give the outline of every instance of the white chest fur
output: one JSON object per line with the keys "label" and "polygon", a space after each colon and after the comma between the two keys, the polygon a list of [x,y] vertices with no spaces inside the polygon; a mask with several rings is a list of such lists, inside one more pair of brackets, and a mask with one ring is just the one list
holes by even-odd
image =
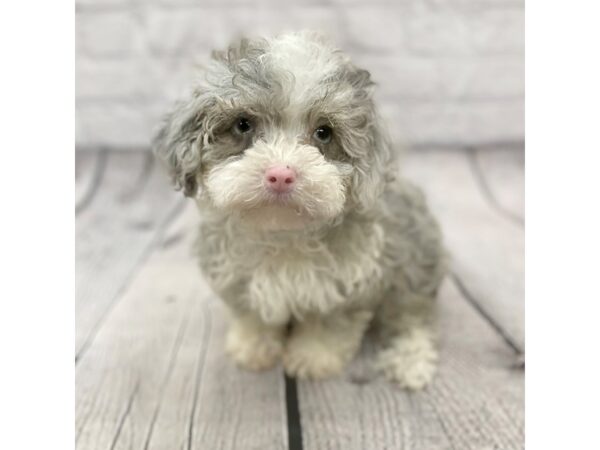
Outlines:
{"label": "white chest fur", "polygon": [[382,261],[381,257],[385,239],[383,228],[372,221],[353,221],[339,225],[318,237],[298,234],[282,237],[249,236],[239,232],[231,225],[204,223],[198,245],[202,269],[216,291],[230,305],[252,310],[268,323],[283,324],[293,317],[300,320],[306,315],[311,313],[326,314],[338,307],[376,301],[385,287]]}

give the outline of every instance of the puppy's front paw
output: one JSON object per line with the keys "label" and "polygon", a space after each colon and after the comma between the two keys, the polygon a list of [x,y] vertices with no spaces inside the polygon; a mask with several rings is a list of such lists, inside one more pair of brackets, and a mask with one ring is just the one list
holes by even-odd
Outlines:
{"label": "puppy's front paw", "polygon": [[283,356],[283,363],[285,371],[289,376],[304,379],[321,379],[331,377],[341,373],[345,365],[344,358],[334,349],[326,347],[323,343],[307,335],[303,335],[289,340]]}
{"label": "puppy's front paw", "polygon": [[393,341],[393,345],[380,352],[377,359],[377,365],[390,380],[398,383],[400,387],[412,390],[420,390],[430,383],[436,372],[438,355],[432,340],[425,336],[416,335],[411,337],[397,338]]}
{"label": "puppy's front paw", "polygon": [[258,371],[270,369],[276,365],[283,351],[283,333],[275,330],[262,330],[252,327],[244,326],[244,324],[237,323],[232,326],[228,333],[226,343],[226,351],[240,367],[254,371]]}

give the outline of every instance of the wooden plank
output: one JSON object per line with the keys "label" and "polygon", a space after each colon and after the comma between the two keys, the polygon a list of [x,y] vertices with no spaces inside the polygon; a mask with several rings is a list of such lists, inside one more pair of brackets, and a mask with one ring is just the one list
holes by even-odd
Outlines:
{"label": "wooden plank", "polygon": [[138,448],[143,449],[284,449],[287,445],[283,376],[280,369],[258,374],[246,372],[236,368],[224,352],[225,316],[221,302],[212,297],[200,276],[190,250],[197,218],[195,208],[190,202],[185,214],[176,221],[116,305],[77,368],[76,379],[76,410],[77,448],[81,450]]}
{"label": "wooden plank", "polygon": [[76,217],[76,353],[79,358],[94,335],[118,294],[124,288],[141,261],[146,257],[161,230],[182,204],[182,196],[171,189],[163,172],[153,161],[152,156],[148,152],[109,153],[104,176],[91,205]]}
{"label": "wooden plank", "polygon": [[76,152],[75,163],[75,210],[77,214],[81,213],[92,201],[103,176],[106,163],[106,152],[100,151],[82,151]]}
{"label": "wooden plank", "polygon": [[482,192],[471,168],[468,153],[460,151],[423,151],[406,155],[404,163],[404,172],[424,189],[432,209],[441,222],[447,247],[451,253],[452,268],[472,300],[499,330],[513,347],[520,351],[524,350],[524,231],[521,225],[499,213]]}
{"label": "wooden plank", "polygon": [[98,152],[94,151],[87,151],[85,152],[76,152],[75,157],[75,187],[76,199],[83,196],[93,176],[95,166],[98,156]]}
{"label": "wooden plank", "polygon": [[439,297],[441,345],[439,373],[431,385],[422,392],[410,393],[397,388],[374,374],[371,368],[373,353],[368,343],[342,379],[322,382],[302,382],[298,384],[304,446],[306,450],[343,450],[417,449],[430,450],[442,449],[523,448],[524,432],[523,418],[524,384],[522,371],[513,369],[514,353],[494,331],[461,296],[451,281],[447,280],[443,286]]}
{"label": "wooden plank", "polygon": [[[100,329],[77,368],[77,448],[215,448],[287,448],[283,379],[279,369],[259,375],[236,370],[221,349],[225,323],[221,304],[208,296],[206,286],[201,282],[188,250],[195,217],[189,209],[166,234],[155,234],[146,250],[153,249],[149,260],[140,268],[138,259],[129,275],[123,278],[120,260],[131,251],[127,247],[136,240],[119,238],[119,226],[103,245],[111,251],[104,257],[112,276],[88,277],[88,288],[105,294],[111,280],[125,280],[111,302],[113,309]],[[523,395],[522,372],[510,369],[515,356],[482,318],[460,297],[454,285],[446,285],[441,295],[442,319],[442,350],[440,375],[426,393],[408,394],[375,377],[369,367],[370,351],[357,361],[342,381],[299,383],[305,448],[460,448],[522,448],[523,425],[522,404]],[[434,192],[434,209],[466,212],[468,217],[498,222],[498,215],[483,198],[462,192],[476,187],[465,154],[452,154],[430,160],[433,153],[424,152],[411,171]],[[99,206],[103,211],[137,207],[137,199],[145,206],[164,205],[158,202],[141,202],[145,194],[135,193],[141,177],[122,177],[122,171],[112,175],[110,185],[131,186],[113,197],[126,197],[125,206]],[[442,172],[452,171],[472,181],[468,189],[450,177],[452,192],[447,206],[442,200],[437,170],[421,167],[430,164]],[[91,214],[99,201],[110,202],[105,193],[82,216]],[[450,228],[456,233],[458,216],[450,215]],[[79,225],[94,226],[93,220],[77,221]],[[86,272],[95,267],[87,256]],[[440,214],[445,228],[448,214]],[[506,229],[496,224],[496,234]],[[454,236],[453,248],[461,239]],[[453,183],[459,185],[457,196]],[[484,231],[493,226],[483,224]]]}
{"label": "wooden plank", "polygon": [[524,150],[515,148],[492,148],[473,151],[472,156],[475,169],[479,174],[484,185],[483,189],[488,190],[492,202],[498,209],[502,213],[522,224],[524,220],[524,204],[525,200],[524,191],[525,180],[524,165]]}

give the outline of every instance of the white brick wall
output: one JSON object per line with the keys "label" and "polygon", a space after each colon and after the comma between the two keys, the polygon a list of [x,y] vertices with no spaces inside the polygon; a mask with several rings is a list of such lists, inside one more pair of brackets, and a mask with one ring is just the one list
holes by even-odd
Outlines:
{"label": "white brick wall", "polygon": [[328,31],[359,64],[370,70],[379,85],[377,95],[382,113],[389,124],[393,138],[419,145],[464,145],[519,141],[524,140],[524,14],[522,0],[298,0],[289,3],[279,0],[76,0],[76,141],[79,148],[105,146],[123,148],[146,147],[160,118],[174,100],[185,93],[193,74],[193,63],[205,61],[212,49],[222,47],[241,34],[268,35],[281,31],[309,28]]}

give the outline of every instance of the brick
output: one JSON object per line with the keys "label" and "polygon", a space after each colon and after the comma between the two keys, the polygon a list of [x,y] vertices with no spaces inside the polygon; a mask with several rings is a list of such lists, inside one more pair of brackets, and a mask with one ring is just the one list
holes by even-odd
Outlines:
{"label": "brick", "polygon": [[76,95],[78,99],[88,102],[93,101],[118,100],[141,100],[147,102],[173,100],[180,97],[188,92],[196,72],[193,62],[190,58],[162,58],[140,57],[135,59],[113,60],[100,60],[79,58],[76,63]]}
{"label": "brick", "polygon": [[383,52],[394,52],[404,46],[404,36],[402,24],[402,18],[405,11],[400,2],[396,2],[385,6],[367,6],[348,8],[341,8],[341,12],[348,37],[348,44],[355,48],[368,51]]}
{"label": "brick", "polygon": [[524,61],[522,57],[501,57],[495,58],[445,59],[440,62],[443,98],[461,100],[479,100],[484,99],[489,100],[518,99],[524,97]]}
{"label": "brick", "polygon": [[390,130],[393,139],[402,142],[408,142],[413,145],[470,145],[499,142],[514,141],[522,141],[524,136],[524,106],[521,100],[516,101],[462,102],[438,102],[408,104],[388,103],[381,105],[382,115],[387,122],[393,124]]}
{"label": "brick", "polygon": [[463,13],[446,9],[442,11],[430,11],[420,8],[403,17],[403,25],[406,30],[406,44],[409,51],[416,54],[433,56],[438,55],[465,55],[471,52],[469,45],[470,31]]}
{"label": "brick", "polygon": [[143,64],[136,59],[112,60],[103,60],[79,58],[76,63],[76,95],[79,100],[86,100],[121,99],[130,100],[141,97],[146,97],[153,94],[149,88],[149,78],[143,69]]}
{"label": "brick", "polygon": [[138,0],[76,0],[75,3],[78,11],[84,10],[95,9],[102,9],[120,7],[130,6],[138,2]]}
{"label": "brick", "polygon": [[523,9],[512,9],[508,10],[498,10],[484,11],[472,16],[471,36],[472,48],[479,54],[485,55],[506,54],[524,54],[525,30],[525,17]]}
{"label": "brick", "polygon": [[214,49],[221,49],[242,36],[270,36],[287,31],[294,31],[308,28],[320,30],[338,39],[343,38],[339,17],[330,9],[318,6],[300,8],[293,5],[284,4],[274,8],[266,8],[259,6],[240,6],[228,9],[210,7],[202,8],[184,8],[170,11],[158,8],[150,8],[147,14],[148,40],[151,53],[158,55],[199,55],[204,58]]}
{"label": "brick", "polygon": [[146,24],[147,42],[151,53],[155,55],[178,55],[207,54],[213,48],[214,43],[224,39],[227,33],[222,25],[227,13],[219,8],[187,8],[171,10],[153,8],[149,8],[146,17]]}
{"label": "brick", "polygon": [[141,53],[142,45],[139,21],[133,11],[103,11],[90,13],[81,13],[77,15],[76,26],[76,46],[78,55],[85,55],[91,57],[127,57]]}
{"label": "brick", "polygon": [[422,58],[407,56],[400,56],[393,58],[377,55],[366,55],[362,54],[354,58],[355,63],[361,67],[370,71],[372,78],[376,83],[375,93],[378,98],[383,98],[399,100],[427,100],[438,97],[442,92],[441,76],[438,62],[430,58]]}
{"label": "brick", "polygon": [[524,17],[521,10],[475,10],[445,7],[433,10],[422,8],[413,8],[411,13],[405,17],[404,22],[407,38],[407,47],[410,51],[421,55],[438,56],[466,56],[478,54],[487,55],[502,53],[507,54],[522,53],[524,42]]}
{"label": "brick", "polygon": [[449,6],[467,8],[478,8],[482,9],[485,8],[489,9],[512,8],[524,8],[525,0],[427,0],[435,7],[440,7]]}
{"label": "brick", "polygon": [[291,31],[298,31],[307,29],[319,31],[329,36],[335,40],[337,45],[343,47],[346,42],[346,32],[343,21],[342,15],[332,7],[315,5],[301,7],[296,4],[288,4],[284,5],[278,5],[274,8],[265,8],[257,18],[256,24],[243,18],[236,24],[248,34],[257,34],[265,36],[279,34]]}
{"label": "brick", "polygon": [[150,119],[147,105],[131,102],[108,102],[103,103],[76,105],[76,145],[86,147],[106,146],[115,148],[146,147],[150,145],[153,130],[155,126]]}

